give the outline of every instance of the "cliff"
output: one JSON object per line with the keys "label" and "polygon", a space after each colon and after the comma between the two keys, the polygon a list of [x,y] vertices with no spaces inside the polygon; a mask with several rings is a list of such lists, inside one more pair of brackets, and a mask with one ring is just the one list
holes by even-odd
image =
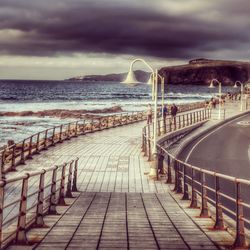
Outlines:
{"label": "cliff", "polygon": [[[233,61],[217,60],[212,60],[206,59],[200,58],[202,59],[196,59],[189,61],[189,63],[185,65],[176,66],[164,67],[159,70],[159,74],[163,76],[166,84],[187,84],[206,85],[210,83],[213,78],[217,79],[223,83],[223,85],[233,85],[237,80],[242,82],[246,82],[250,81],[250,63],[248,62]],[[93,81],[91,82],[100,81],[119,82],[123,81],[126,77],[127,73],[123,73],[119,74],[97,75],[91,75],[75,77],[66,80],[75,81]],[[143,82],[147,82],[149,78],[150,73],[138,70],[134,72],[137,80]]]}
{"label": "cliff", "polygon": [[165,67],[159,70],[159,74],[163,76],[165,80],[165,83],[178,84],[191,84],[202,85],[209,84],[213,78],[217,79],[225,85],[232,85],[238,80],[242,82],[246,82],[250,80],[250,63],[247,62],[231,61],[215,60],[201,59],[190,60],[186,65],[177,66]]}

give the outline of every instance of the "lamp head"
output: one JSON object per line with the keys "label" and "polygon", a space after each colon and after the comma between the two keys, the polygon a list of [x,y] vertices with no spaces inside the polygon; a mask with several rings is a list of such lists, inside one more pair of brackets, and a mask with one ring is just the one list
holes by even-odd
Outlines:
{"label": "lamp head", "polygon": [[122,82],[122,83],[134,85],[134,84],[138,84],[140,82],[138,82],[132,69],[130,69],[125,80],[123,81]]}
{"label": "lamp head", "polygon": [[153,85],[155,83],[153,82],[154,80],[153,74],[151,74],[149,79],[147,83],[149,85]]}
{"label": "lamp head", "polygon": [[238,88],[237,83],[236,85],[236,81],[233,87],[234,88]]}
{"label": "lamp head", "polygon": [[213,81],[212,81],[209,86],[209,88],[215,88],[214,84],[213,86]]}

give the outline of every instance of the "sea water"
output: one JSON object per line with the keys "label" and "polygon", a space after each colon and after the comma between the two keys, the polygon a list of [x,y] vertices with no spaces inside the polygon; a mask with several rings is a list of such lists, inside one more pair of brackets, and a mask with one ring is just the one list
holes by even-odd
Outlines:
{"label": "sea water", "polygon": [[[0,80],[0,112],[40,111],[54,109],[63,109],[76,110],[83,109],[91,112],[91,110],[109,108],[115,106],[121,106],[124,112],[137,111],[142,111],[146,109],[147,104],[151,102],[151,86],[144,84],[140,84],[135,86],[131,86],[116,82],[91,82],[69,81],[43,81],[9,80]],[[74,121],[74,119],[65,119],[45,117],[8,117],[0,116],[0,145],[5,144],[8,139],[13,139],[16,141],[20,141],[32,134],[37,132],[59,124]],[[210,89],[206,86],[188,85],[165,85],[165,92],[164,97],[165,103],[169,104],[173,103],[180,104],[198,102],[208,100],[218,92],[218,88]],[[233,91],[231,87],[224,87],[223,92]],[[161,96],[161,91],[159,87],[159,103]]]}

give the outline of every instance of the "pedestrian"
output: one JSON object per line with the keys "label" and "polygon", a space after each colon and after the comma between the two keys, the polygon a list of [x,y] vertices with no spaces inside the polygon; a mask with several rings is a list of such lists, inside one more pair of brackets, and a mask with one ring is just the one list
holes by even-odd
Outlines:
{"label": "pedestrian", "polygon": [[147,124],[151,124],[152,122],[152,109],[151,104],[148,104],[147,113]]}
{"label": "pedestrian", "polygon": [[164,105],[163,110],[163,119],[165,120],[168,112],[167,105]]}
{"label": "pedestrian", "polygon": [[216,103],[217,103],[215,98],[212,98],[212,105],[215,110],[216,107]]}
{"label": "pedestrian", "polygon": [[174,129],[176,130],[176,117],[178,110],[177,106],[173,103],[173,105],[172,105],[170,110],[171,116],[171,124],[173,121],[174,125]]}

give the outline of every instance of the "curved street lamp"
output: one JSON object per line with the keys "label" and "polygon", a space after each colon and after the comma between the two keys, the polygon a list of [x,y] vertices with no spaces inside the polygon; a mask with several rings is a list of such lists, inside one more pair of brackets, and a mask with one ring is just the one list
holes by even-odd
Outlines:
{"label": "curved street lamp", "polygon": [[236,84],[240,84],[241,89],[240,93],[241,91],[241,98],[240,111],[243,111],[243,99],[244,85],[242,82],[237,80],[234,85],[233,87],[236,88],[239,86]]}
{"label": "curved street lamp", "polygon": [[[136,79],[133,70],[133,65],[137,62],[139,61],[143,63],[150,69],[151,73],[150,78],[148,82],[148,84],[152,85],[152,99],[154,102],[154,124],[155,124],[153,128],[153,153],[155,160],[157,156],[156,137],[157,139],[157,104],[158,100],[157,96],[158,90],[158,76],[161,80],[161,84],[164,84],[164,78],[158,74],[158,69],[154,70],[144,59],[139,58],[137,59],[136,59],[131,62],[128,74],[126,78],[122,83],[131,84],[133,85],[139,83]],[[155,164],[152,169],[152,167],[151,166],[149,175],[152,177],[158,176],[156,166]],[[162,100],[164,98],[164,94],[163,92],[163,96]],[[164,88],[161,89],[164,90]]]}
{"label": "curved street lamp", "polygon": [[221,82],[216,79],[212,79],[210,84],[209,88],[215,88],[214,84],[213,84],[214,82],[218,83],[219,89],[218,96],[219,94],[219,110],[218,119],[221,119],[221,93],[222,95],[221,91],[222,93],[221,88]]}

